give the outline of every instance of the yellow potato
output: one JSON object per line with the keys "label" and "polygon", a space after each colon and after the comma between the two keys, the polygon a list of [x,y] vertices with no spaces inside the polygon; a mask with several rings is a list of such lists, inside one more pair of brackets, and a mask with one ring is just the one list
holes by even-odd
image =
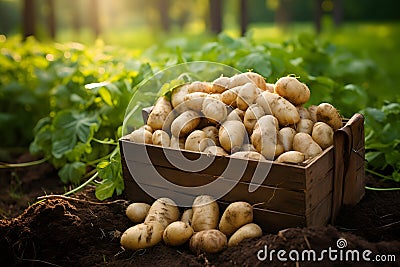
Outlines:
{"label": "yellow potato", "polygon": [[162,239],[164,228],[161,223],[155,221],[151,221],[153,222],[141,223],[129,228],[123,233],[120,240],[120,244],[126,249],[133,250],[137,250],[147,248],[155,245],[159,243]]}
{"label": "yellow potato", "polygon": [[191,225],[194,231],[198,232],[204,230],[212,229],[216,229],[218,225],[219,215],[219,207],[217,203],[213,197],[206,195],[200,195],[195,198],[192,207],[193,212],[192,221]]}
{"label": "yellow potato", "polygon": [[175,221],[168,225],[165,229],[163,233],[163,240],[166,245],[174,246],[178,246],[182,245],[188,241],[192,236],[194,232],[191,226],[187,223],[180,221]]}
{"label": "yellow potato", "polygon": [[223,214],[220,221],[219,226],[219,230],[223,233],[228,236],[234,233],[238,229],[242,226],[253,221],[253,207],[249,203],[241,201],[237,201],[239,202],[234,202],[228,205]]}
{"label": "yellow potato", "polygon": [[149,204],[145,203],[131,203],[127,208],[126,210],[126,214],[129,219],[133,222],[136,223],[140,223],[144,221],[146,217],[151,206]]}
{"label": "yellow potato", "polygon": [[246,224],[241,227],[236,231],[234,233],[229,239],[228,244],[229,247],[236,246],[242,241],[246,239],[256,238],[257,237],[261,237],[263,233],[262,230],[257,224],[253,223],[250,223]]}
{"label": "yellow potato", "polygon": [[207,230],[201,231],[196,233],[191,237],[189,245],[191,250],[198,255],[202,253],[216,253],[221,251],[226,248],[227,244],[227,238],[223,233],[218,230],[214,229],[209,229],[211,230]]}

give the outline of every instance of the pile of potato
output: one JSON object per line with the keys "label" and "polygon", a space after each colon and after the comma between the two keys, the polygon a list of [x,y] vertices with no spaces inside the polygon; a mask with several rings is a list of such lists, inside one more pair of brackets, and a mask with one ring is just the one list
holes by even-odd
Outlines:
{"label": "pile of potato", "polygon": [[235,246],[245,239],[253,238],[262,236],[262,230],[257,224],[253,223],[253,207],[249,203],[240,201],[231,203],[224,211],[221,217],[218,203],[211,196],[205,195],[200,195],[194,199],[193,204],[191,209],[186,209],[181,215],[179,209],[173,200],[166,198],[159,198],[151,205],[144,203],[133,203],[128,206],[126,210],[126,214],[129,219],[137,224],[127,229],[122,235],[120,242],[125,249],[134,250],[142,249],[153,246],[163,241],[166,245],[173,246],[179,246],[189,243],[189,247],[194,253],[199,254],[204,252],[209,253],[216,253],[221,251],[228,246]]}
{"label": "pile of potato", "polygon": [[212,82],[203,82],[197,81],[177,87],[172,91],[171,100],[164,96],[158,99],[148,117],[147,124],[129,134],[128,138],[134,142],[143,143],[207,153],[220,156],[228,156],[256,160],[274,160],[287,163],[300,163],[319,155],[325,149],[333,144],[333,132],[342,126],[342,119],[335,107],[328,103],[322,103],[318,106],[312,105],[307,108],[303,107],[311,97],[309,88],[294,77],[282,77],[274,84],[266,83],[265,79],[257,73],[247,72],[230,77],[221,76]]}

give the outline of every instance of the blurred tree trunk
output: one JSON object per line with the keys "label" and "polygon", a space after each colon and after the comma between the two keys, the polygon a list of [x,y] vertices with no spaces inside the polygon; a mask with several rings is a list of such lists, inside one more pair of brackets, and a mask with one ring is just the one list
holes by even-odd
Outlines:
{"label": "blurred tree trunk", "polygon": [[209,0],[210,16],[210,27],[212,32],[216,34],[222,32],[222,0]]}
{"label": "blurred tree trunk", "polygon": [[338,27],[341,25],[343,18],[343,1],[341,0],[334,0],[333,5],[334,3],[333,11],[333,15],[335,26]]}
{"label": "blurred tree trunk", "polygon": [[89,4],[91,12],[90,21],[90,25],[95,36],[97,38],[99,37],[100,33],[99,15],[99,13],[98,0],[90,0]]}
{"label": "blurred tree trunk", "polygon": [[275,16],[275,21],[277,24],[277,25],[285,27],[286,25],[290,23],[291,18],[289,17],[291,16],[290,11],[290,0],[279,0],[278,8],[277,8]]}
{"label": "blurred tree trunk", "polygon": [[56,28],[55,13],[55,9],[54,0],[47,0],[48,13],[47,16],[47,24],[50,37],[54,40],[56,36]]}
{"label": "blurred tree trunk", "polygon": [[74,31],[76,35],[78,35],[80,34],[81,26],[81,21],[79,9],[79,0],[70,0],[71,15],[72,21],[72,26]]}
{"label": "blurred tree trunk", "polygon": [[244,36],[247,31],[248,23],[248,1],[246,0],[240,0],[240,18],[241,32],[241,36]]}
{"label": "blurred tree trunk", "polygon": [[24,41],[27,37],[31,36],[35,36],[35,1],[33,0],[24,0],[23,3],[23,16],[22,14],[23,22],[23,35]]}
{"label": "blurred tree trunk", "polygon": [[170,31],[171,23],[169,15],[170,0],[158,0],[158,9],[160,13],[161,26],[165,32],[169,32]]}
{"label": "blurred tree trunk", "polygon": [[319,34],[321,32],[322,28],[322,17],[323,13],[322,8],[322,4],[323,0],[314,0],[315,16],[314,20],[316,31]]}

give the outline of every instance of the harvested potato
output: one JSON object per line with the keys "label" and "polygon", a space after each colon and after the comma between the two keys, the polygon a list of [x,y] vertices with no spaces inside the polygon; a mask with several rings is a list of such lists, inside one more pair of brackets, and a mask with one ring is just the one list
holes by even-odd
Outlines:
{"label": "harvested potato", "polygon": [[216,79],[212,82],[211,93],[220,93],[220,94],[227,90],[229,86],[230,79],[231,78],[222,76]]}
{"label": "harvested potato", "polygon": [[217,156],[227,156],[228,154],[222,147],[218,146],[209,146],[202,152],[209,154]]}
{"label": "harvested potato", "polygon": [[227,238],[223,233],[218,230],[214,229],[211,229],[198,232],[193,235],[190,240],[189,246],[192,251],[197,254],[206,253],[216,253],[221,251],[226,248],[227,244]]}
{"label": "harvested potato", "polygon": [[300,116],[295,106],[287,100],[277,94],[272,93],[265,91],[258,96],[256,103],[263,107],[265,114],[270,114],[274,115],[277,119],[280,125],[285,126],[297,123],[300,119]]}
{"label": "harvested potato", "polygon": [[188,110],[179,115],[172,123],[171,126],[171,132],[174,136],[179,137],[184,136],[191,132],[192,131],[199,125],[200,121],[200,114],[192,110]]}
{"label": "harvested potato", "polygon": [[206,82],[194,81],[188,85],[188,93],[201,92],[207,93],[207,94],[211,92],[211,84]]}
{"label": "harvested potato", "polygon": [[264,109],[260,106],[257,104],[251,104],[245,112],[243,122],[245,126],[248,133],[251,134],[253,131],[253,129],[258,119],[265,115]]}
{"label": "harvested potato", "polygon": [[299,81],[294,77],[281,77],[275,84],[275,92],[286,99],[294,105],[299,106],[304,104],[309,100],[310,96],[310,91],[308,87],[303,83]]}
{"label": "harvested potato", "polygon": [[300,119],[307,119],[311,120],[311,116],[309,110],[306,108],[302,106],[297,106],[296,108],[300,116]]}
{"label": "harvested potato", "polygon": [[300,119],[300,121],[296,124],[295,128],[296,127],[297,132],[303,132],[311,135],[312,130],[313,128],[314,122],[312,120],[306,119]]}
{"label": "harvested potato", "polygon": [[211,95],[208,95],[204,100],[202,104],[202,108],[201,110],[205,117],[210,121],[214,123],[221,123],[226,119],[227,115],[227,108],[225,104]]}
{"label": "harvested potato", "polygon": [[193,212],[192,221],[192,227],[195,232],[198,232],[203,230],[214,229],[218,226],[219,214],[219,207],[217,203],[213,197],[206,195],[200,195],[195,198],[193,202],[192,208]]}
{"label": "harvested potato", "polygon": [[257,152],[257,151],[253,145],[254,144],[248,143],[244,144],[243,144],[240,150],[241,151],[253,151]]}
{"label": "harvested potato", "polygon": [[[177,106],[181,106],[181,110],[184,106],[180,104],[183,104],[184,102],[184,97],[189,93],[188,90],[188,86],[191,84],[185,84],[183,85],[182,85],[173,89],[171,96],[171,103],[173,108],[176,109],[179,107]],[[185,111],[186,110],[182,110],[183,111]],[[180,110],[179,113],[181,113]]]}
{"label": "harvested potato", "polygon": [[181,221],[186,223],[190,225],[192,224],[193,210],[193,209],[189,208],[191,209],[187,209],[183,212],[181,217]]}
{"label": "harvested potato", "polygon": [[236,100],[236,106],[241,110],[245,111],[248,107],[250,105],[254,103],[257,98],[259,94],[259,90],[255,84],[253,83],[247,83],[243,85],[238,89],[238,94]]}
{"label": "harvested potato", "polygon": [[326,123],[332,127],[335,131],[343,126],[342,119],[339,113],[334,106],[328,103],[320,103],[322,104],[318,105],[317,111],[316,116],[317,114],[317,121],[325,122]]}
{"label": "harvested potato", "polygon": [[294,136],[293,143],[293,149],[300,152],[304,153],[306,159],[312,158],[322,153],[322,149],[312,138],[309,134],[305,133],[298,133]]}
{"label": "harvested potato", "polygon": [[317,122],[317,112],[318,106],[314,105],[312,105],[307,108],[309,109],[307,109],[310,115],[310,119],[315,123]]}
{"label": "harvested potato", "polygon": [[225,121],[221,126],[219,130],[219,140],[221,145],[225,150],[229,152],[236,149],[239,150],[243,143],[246,135],[246,130],[244,125],[242,122],[235,120],[231,120],[233,121]]}
{"label": "harvested potato", "polygon": [[289,127],[284,127],[279,130],[278,137],[278,143],[281,143],[284,151],[289,151],[293,149],[293,139],[297,132],[293,128]]}
{"label": "harvested potato", "polygon": [[239,228],[238,230],[234,232],[232,236],[229,238],[228,245],[230,247],[238,245],[243,240],[252,238],[261,237],[263,233],[262,230],[257,224],[253,223],[248,223]]}
{"label": "harvested potato", "polygon": [[146,125],[141,126],[139,129],[143,129],[148,131],[152,133],[155,131],[150,127],[150,126],[146,124]]}
{"label": "harvested potato", "polygon": [[225,91],[221,94],[221,101],[227,105],[229,106],[236,107],[236,100],[238,93],[238,91],[240,87],[238,86]]}
{"label": "harvested potato", "polygon": [[304,153],[297,151],[288,151],[283,153],[277,158],[277,160],[275,161],[282,163],[291,163],[296,164],[305,161],[305,157]]}
{"label": "harvested potato", "polygon": [[163,233],[163,240],[166,245],[174,246],[178,246],[182,245],[188,241],[192,236],[194,232],[191,226],[187,223],[180,221],[175,221],[168,225],[165,229]]}
{"label": "harvested potato", "polygon": [[206,133],[204,131],[200,130],[194,130],[194,131],[190,133],[185,142],[185,149],[188,150],[200,152],[204,151],[204,149],[208,146],[207,137]]}
{"label": "harvested potato", "polygon": [[223,213],[219,223],[219,230],[226,235],[229,236],[242,226],[253,221],[253,206],[246,202],[242,201],[238,201],[230,204],[228,206]]}
{"label": "harvested potato", "polygon": [[200,112],[202,108],[202,105],[204,100],[208,95],[207,93],[201,92],[193,92],[195,93],[190,93],[184,96],[185,105],[190,109],[196,111],[196,112]]}
{"label": "harvested potato", "polygon": [[266,91],[267,89],[267,85],[264,78],[259,74],[258,73],[250,72],[245,72],[247,73],[243,73],[251,80],[251,82],[255,84],[257,88],[261,89],[262,91]]}
{"label": "harvested potato", "polygon": [[152,144],[157,145],[159,145],[165,147],[169,147],[170,145],[170,138],[167,132],[166,132],[162,130],[155,130],[152,136]]}
{"label": "harvested potato", "polygon": [[312,137],[315,142],[323,149],[325,149],[332,145],[333,145],[333,138],[334,132],[332,127],[331,127],[327,124],[323,122],[318,122],[314,124],[312,132]]}
{"label": "harvested potato", "polygon": [[258,161],[265,160],[264,156],[259,153],[260,152],[254,151],[239,151],[234,153],[229,157],[234,158],[240,158],[250,160],[254,160]]}
{"label": "harvested potato", "polygon": [[147,215],[144,222],[147,223],[156,221],[160,223],[161,224],[163,228],[165,228],[171,223],[175,221],[179,220],[180,215],[179,210],[176,204],[172,199],[167,198],[163,197],[165,198],[160,198],[155,201],[151,206]]}
{"label": "harvested potato", "polygon": [[165,122],[168,116],[172,110],[172,107],[170,101],[165,97],[163,96],[159,98],[158,99],[148,117],[147,121],[147,125],[148,125],[154,130],[163,129],[164,122]]}
{"label": "harvested potato", "polygon": [[151,221],[153,222],[141,223],[127,229],[122,235],[120,240],[120,244],[126,249],[133,250],[137,250],[147,248],[155,245],[159,243],[162,239],[164,228],[162,224],[156,221]]}
{"label": "harvested potato", "polygon": [[136,143],[147,144],[152,144],[152,133],[146,130],[144,129],[146,128],[142,128],[135,130],[131,133],[128,136],[129,140]]}
{"label": "harvested potato", "polygon": [[227,118],[226,116],[226,121],[232,120],[236,120],[242,122],[243,122],[244,116],[244,111],[241,110],[237,108],[233,110],[228,114]]}
{"label": "harvested potato", "polygon": [[203,130],[206,134],[207,138],[211,140],[212,141],[214,145],[219,146],[219,136],[218,138],[219,131],[217,127],[213,126],[208,126],[203,128],[202,127],[202,132]]}
{"label": "harvested potato", "polygon": [[132,222],[136,223],[140,223],[144,221],[146,217],[151,206],[150,205],[146,203],[142,203],[136,202],[137,203],[132,203],[127,207],[126,211],[126,215]]}
{"label": "harvested potato", "polygon": [[258,120],[253,130],[251,137],[251,142],[259,153],[263,155],[267,160],[271,160],[274,158],[278,141],[278,131],[279,127],[277,119],[271,115],[265,115]]}
{"label": "harvested potato", "polygon": [[184,137],[180,137],[180,138],[175,136],[171,136],[170,143],[170,147],[172,148],[179,149],[183,149],[185,148],[185,144],[186,140]]}
{"label": "harvested potato", "polygon": [[244,85],[244,84],[252,82],[252,81],[246,73],[239,73],[241,74],[237,74],[231,77],[230,78],[229,86],[228,89],[230,89]]}
{"label": "harvested potato", "polygon": [[264,91],[267,91],[271,93],[274,93],[275,89],[275,85],[271,83],[266,83],[266,90]]}

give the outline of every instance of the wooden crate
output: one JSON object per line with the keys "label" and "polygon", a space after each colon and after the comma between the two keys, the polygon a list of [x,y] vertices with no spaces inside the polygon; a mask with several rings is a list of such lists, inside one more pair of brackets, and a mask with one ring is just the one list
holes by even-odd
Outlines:
{"label": "wooden crate", "polygon": [[[151,203],[155,200],[144,191],[150,190],[164,197],[193,199],[196,195],[191,195],[183,190],[172,191],[166,183],[159,180],[153,173],[161,174],[166,180],[178,185],[189,187],[196,187],[210,183],[218,179],[218,185],[210,191],[200,193],[212,195],[218,193],[219,187],[234,185],[233,189],[218,200],[222,208],[233,201],[246,201],[252,204],[257,204],[254,209],[254,221],[260,225],[265,232],[273,232],[290,227],[299,227],[323,225],[333,222],[342,204],[356,204],[364,194],[364,145],[363,116],[357,113],[349,120],[344,122],[344,127],[335,132],[334,139],[334,144],[304,166],[279,163],[261,162],[249,160],[243,174],[238,182],[228,176],[221,176],[229,163],[240,164],[243,159],[235,159],[217,156],[209,166],[197,172],[189,173],[176,168],[167,158],[178,158],[181,153],[188,159],[195,160],[199,158],[200,153],[178,150],[151,145],[136,144],[124,138],[120,138],[120,146],[126,197],[132,201],[138,201]],[[269,164],[271,168],[265,180],[254,192],[249,192],[249,186],[258,164]],[[135,180],[130,171],[134,172]]]}

